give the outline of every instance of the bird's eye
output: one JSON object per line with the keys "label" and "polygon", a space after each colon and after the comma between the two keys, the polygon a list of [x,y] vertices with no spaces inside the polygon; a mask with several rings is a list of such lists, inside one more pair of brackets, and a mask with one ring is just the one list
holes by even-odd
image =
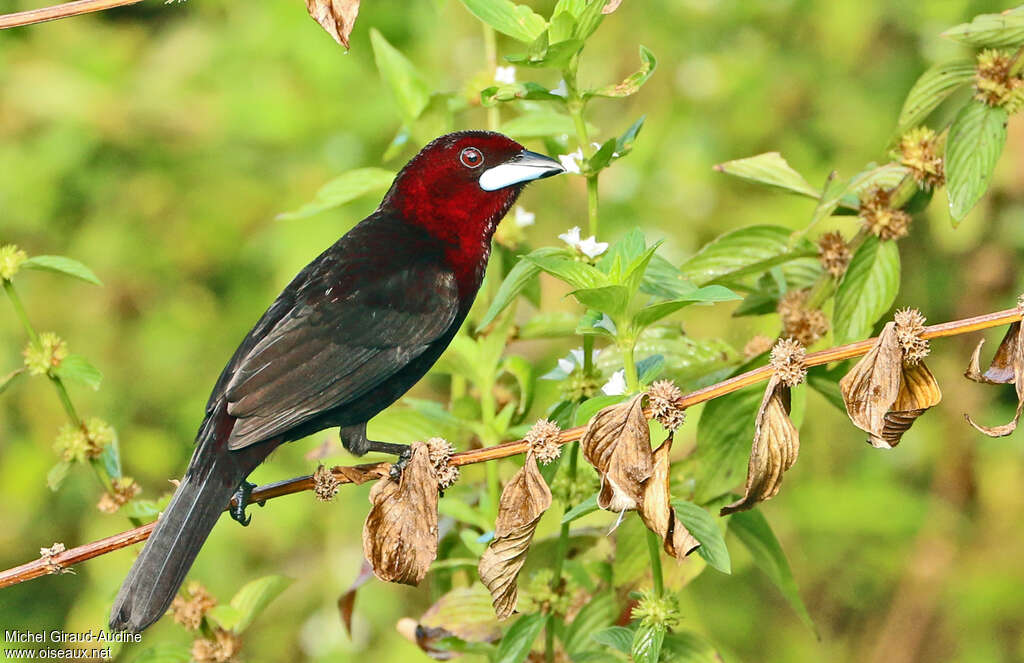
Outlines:
{"label": "bird's eye", "polygon": [[467,147],[462,150],[460,154],[460,159],[463,165],[469,168],[475,168],[479,166],[483,163],[483,155],[477,148],[471,147]]}

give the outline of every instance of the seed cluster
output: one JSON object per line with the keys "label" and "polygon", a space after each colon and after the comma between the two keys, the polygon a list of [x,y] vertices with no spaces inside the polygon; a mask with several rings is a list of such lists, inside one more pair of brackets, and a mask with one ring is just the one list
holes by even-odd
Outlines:
{"label": "seed cluster", "polygon": [[685,410],[678,406],[677,402],[683,396],[681,391],[671,380],[659,380],[652,383],[648,391],[649,404],[652,411],[652,417],[668,430],[674,431],[681,427],[685,420]]}
{"label": "seed cluster", "polygon": [[333,500],[339,490],[340,482],[330,469],[322,464],[317,467],[313,475],[314,489],[314,493],[317,500],[323,502],[329,502]]}
{"label": "seed cluster", "polygon": [[921,337],[926,319],[919,310],[911,308],[905,308],[897,311],[893,317],[896,324],[896,335],[903,354],[904,361],[914,366],[930,353],[929,342]]}
{"label": "seed cluster", "polygon": [[121,506],[125,505],[141,492],[141,487],[130,477],[119,477],[113,479],[111,483],[111,491],[105,492],[97,504],[97,508],[102,512],[110,514],[117,512]]}
{"label": "seed cluster", "polygon": [[777,309],[780,316],[783,328],[783,336],[793,338],[805,346],[809,346],[821,338],[827,333],[829,328],[828,321],[823,312],[817,309],[804,309],[809,293],[808,289],[788,291],[780,300]]}
{"label": "seed cluster", "polygon": [[873,234],[883,240],[897,240],[903,238],[909,233],[909,229],[912,219],[909,214],[902,210],[891,208],[891,192],[881,188],[876,188],[862,196],[859,215],[866,228]]}
{"label": "seed cluster", "polygon": [[454,446],[442,438],[435,437],[427,440],[428,456],[430,461],[433,465],[437,476],[439,490],[445,490],[458,480],[460,473],[458,467],[450,464],[451,457],[454,452]]}
{"label": "seed cluster", "polygon": [[807,374],[807,369],[805,363],[806,349],[800,342],[792,338],[779,339],[770,354],[770,363],[775,373],[786,386],[793,387],[803,382]]}
{"label": "seed cluster", "polygon": [[524,438],[529,444],[531,450],[539,463],[546,465],[559,457],[562,449],[559,444],[560,428],[556,423],[547,419],[542,419],[537,421]]}
{"label": "seed cluster", "polygon": [[851,256],[849,248],[842,236],[839,232],[830,232],[822,235],[819,239],[818,243],[819,259],[823,269],[833,277],[837,279],[843,275],[849,263]]}
{"label": "seed cluster", "polygon": [[976,91],[975,98],[991,106],[1003,107],[1012,114],[1024,106],[1024,80],[1019,73],[1010,74],[1015,59],[1012,51],[987,49],[978,54],[977,61],[975,84]]}
{"label": "seed cluster", "polygon": [[917,127],[903,135],[900,143],[901,163],[910,169],[912,175],[919,186],[927,191],[944,184],[945,180],[943,157],[938,155],[938,138],[935,131],[927,127]]}
{"label": "seed cluster", "polygon": [[210,610],[217,605],[217,601],[206,589],[202,584],[196,581],[192,581],[188,585],[183,595],[176,596],[171,605],[171,612],[173,620],[190,630],[198,630],[201,624],[203,616]]}

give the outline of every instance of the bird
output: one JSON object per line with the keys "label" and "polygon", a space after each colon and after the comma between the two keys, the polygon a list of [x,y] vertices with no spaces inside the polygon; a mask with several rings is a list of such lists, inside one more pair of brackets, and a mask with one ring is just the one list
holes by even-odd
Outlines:
{"label": "bird", "polygon": [[278,446],[336,426],[345,449],[358,456],[373,451],[402,455],[408,446],[367,439],[366,422],[397,400],[426,374],[455,336],[470,309],[483,280],[496,227],[529,182],[566,172],[557,160],[531,151],[501,133],[463,130],[432,140],[400,170],[379,206],[298,273],[246,335],[223,370],[210,395],[187,470],[116,596],[109,619],[111,630],[140,632],[158,620],[167,610],[201,548],[226,506],[237,496],[230,515],[244,525],[246,503],[253,487],[246,478]]}

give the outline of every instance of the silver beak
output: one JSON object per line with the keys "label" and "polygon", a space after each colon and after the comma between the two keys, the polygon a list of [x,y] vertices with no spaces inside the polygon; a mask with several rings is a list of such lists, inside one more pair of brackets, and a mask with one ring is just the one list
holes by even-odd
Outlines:
{"label": "silver beak", "polygon": [[556,175],[566,171],[558,161],[544,155],[530,151],[524,150],[508,161],[483,171],[478,180],[480,188],[486,191],[494,191],[511,186]]}

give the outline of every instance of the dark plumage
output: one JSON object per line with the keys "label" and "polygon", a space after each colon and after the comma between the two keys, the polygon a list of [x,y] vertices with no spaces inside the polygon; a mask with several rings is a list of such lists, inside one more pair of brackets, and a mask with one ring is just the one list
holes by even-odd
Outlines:
{"label": "dark plumage", "polygon": [[359,456],[369,450],[397,451],[399,446],[365,439],[366,422],[401,396],[423,376],[449,344],[467,314],[483,279],[494,229],[529,181],[563,172],[557,162],[524,150],[519,144],[497,133],[461,131],[430,142],[400,173],[378,209],[307,266],[288,285],[241,343],[213,388],[187,472],[121,588],[113,606],[110,623],[112,629],[141,631],[161,617],[168,607],[203,543],[240,483],[279,445],[337,425],[346,448]]}

